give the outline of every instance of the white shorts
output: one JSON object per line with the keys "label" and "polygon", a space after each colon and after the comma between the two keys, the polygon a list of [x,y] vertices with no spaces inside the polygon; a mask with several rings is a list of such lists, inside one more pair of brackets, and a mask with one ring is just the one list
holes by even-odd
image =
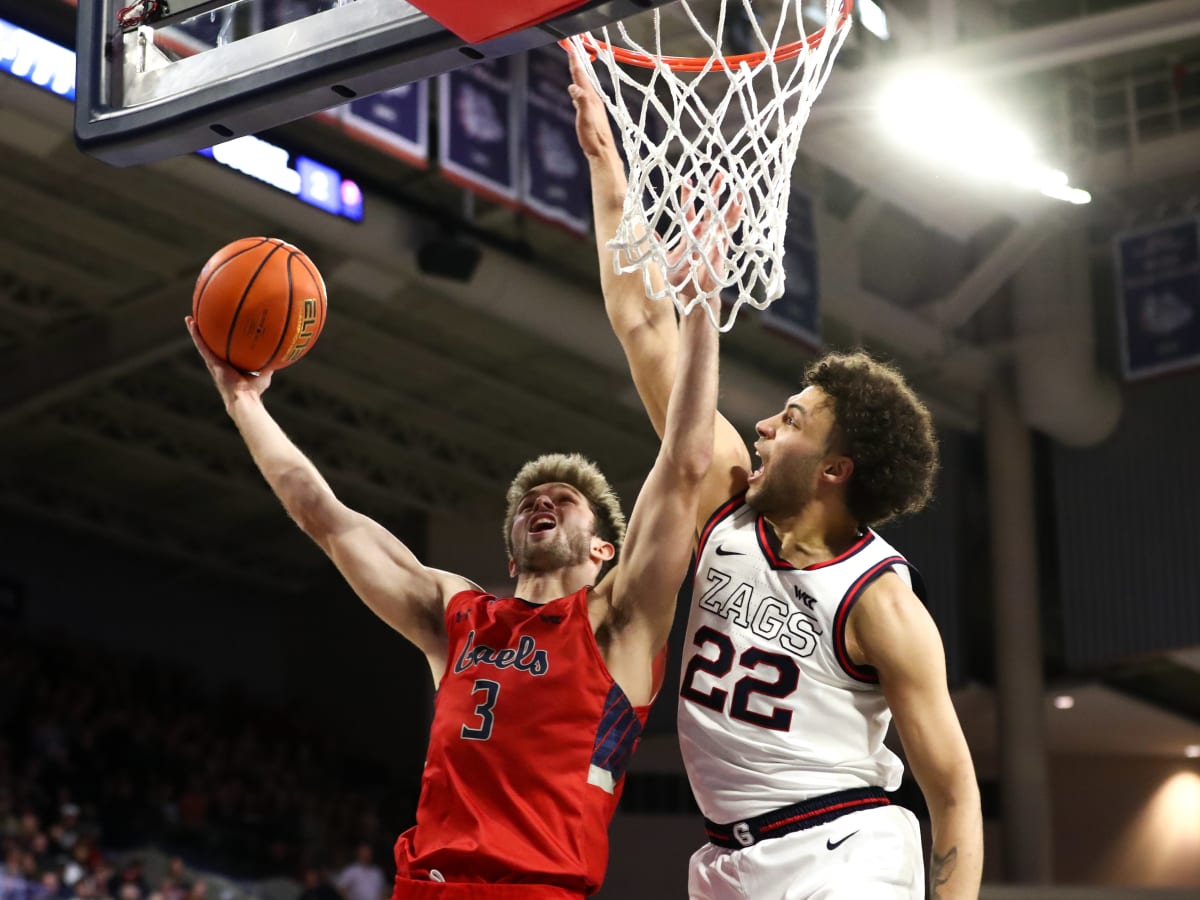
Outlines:
{"label": "white shorts", "polygon": [[890,805],[853,812],[817,826],[759,842],[745,849],[731,850],[708,843],[692,855],[689,867],[689,900],[921,900],[925,897],[923,853],[919,825],[911,812],[903,807]]}

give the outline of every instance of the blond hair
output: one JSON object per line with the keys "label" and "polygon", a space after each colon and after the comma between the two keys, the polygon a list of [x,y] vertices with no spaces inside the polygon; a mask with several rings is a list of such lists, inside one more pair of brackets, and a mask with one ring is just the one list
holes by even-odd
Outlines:
{"label": "blond hair", "polygon": [[566,454],[546,454],[525,464],[516,475],[506,494],[507,509],[503,526],[506,550],[511,559],[512,555],[511,529],[520,500],[532,489],[540,485],[552,483],[564,483],[579,491],[588,502],[595,516],[595,534],[615,546],[614,563],[619,555],[626,529],[626,521],[617,496],[596,464],[578,453]]}

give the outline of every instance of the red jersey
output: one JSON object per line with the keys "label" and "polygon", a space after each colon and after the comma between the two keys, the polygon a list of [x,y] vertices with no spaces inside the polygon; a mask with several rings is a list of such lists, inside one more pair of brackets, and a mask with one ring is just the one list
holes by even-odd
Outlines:
{"label": "red jersey", "polygon": [[399,890],[403,880],[545,885],[583,894],[593,894],[601,884],[608,858],[608,827],[620,797],[626,765],[640,737],[649,707],[633,707],[607,670],[588,619],[588,588],[584,589],[542,605],[470,591],[456,593],[446,608],[449,660],[438,690],[415,827],[400,835],[395,847]]}

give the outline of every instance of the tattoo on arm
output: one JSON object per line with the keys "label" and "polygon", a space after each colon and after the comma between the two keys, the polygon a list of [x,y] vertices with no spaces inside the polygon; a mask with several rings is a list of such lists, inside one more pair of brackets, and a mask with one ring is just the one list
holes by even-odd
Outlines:
{"label": "tattoo on arm", "polygon": [[939,900],[942,896],[939,889],[949,881],[955,870],[957,858],[957,847],[952,847],[940,856],[935,849],[931,855],[930,888],[931,900]]}

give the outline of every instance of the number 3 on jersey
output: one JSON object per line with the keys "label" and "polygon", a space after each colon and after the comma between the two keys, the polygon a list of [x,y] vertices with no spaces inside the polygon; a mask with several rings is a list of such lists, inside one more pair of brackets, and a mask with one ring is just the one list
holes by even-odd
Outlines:
{"label": "number 3 on jersey", "polygon": [[472,690],[473,695],[484,693],[484,699],[475,706],[474,713],[480,720],[478,727],[468,727],[465,723],[461,729],[461,737],[466,740],[476,740],[485,741],[490,738],[494,722],[493,709],[496,703],[500,687],[499,683],[489,680],[480,679],[475,681]]}
{"label": "number 3 on jersey", "polygon": [[[771,667],[779,674],[775,681],[765,681],[746,674],[735,683],[729,713],[732,718],[771,730],[786,731],[791,727],[792,710],[775,706],[768,714],[750,709],[751,695],[758,694],[777,699],[786,698],[797,689],[799,678],[799,667],[791,657],[751,647],[742,653],[738,663],[743,668],[755,671],[761,666]],[[705,672],[717,679],[723,679],[733,668],[735,650],[732,640],[726,635],[704,625],[694,634],[693,643],[701,648],[708,644],[716,646],[717,656],[712,659],[697,652],[688,663],[680,692],[681,697],[720,713],[724,711],[728,691],[715,687],[708,693],[703,693],[693,685],[698,672]]]}

